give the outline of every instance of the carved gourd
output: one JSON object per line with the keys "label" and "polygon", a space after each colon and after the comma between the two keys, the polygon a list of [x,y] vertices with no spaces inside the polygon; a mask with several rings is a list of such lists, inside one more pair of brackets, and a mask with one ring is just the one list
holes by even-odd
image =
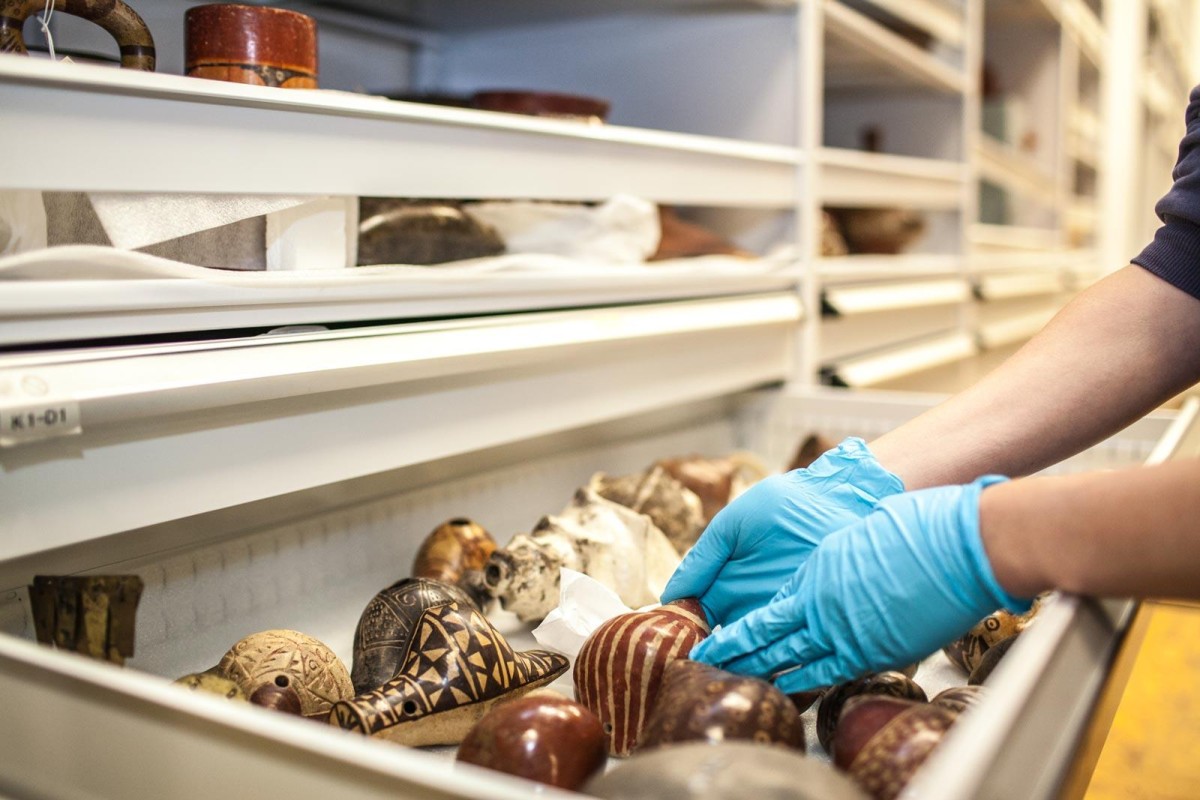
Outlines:
{"label": "carved gourd", "polygon": [[940,705],[913,702],[890,697],[860,696],[848,701],[843,711],[834,747],[834,765],[848,772],[853,780],[875,800],[894,800],[941,741],[957,717],[957,713]]}
{"label": "carved gourd", "polygon": [[698,601],[688,598],[648,611],[620,615],[605,622],[591,634],[580,649],[574,668],[575,697],[602,720],[608,740],[608,750],[611,755],[628,755],[638,744],[647,718],[656,701],[665,669],[673,661],[686,658],[693,647],[711,632]]}
{"label": "carved gourd", "polygon": [[422,578],[410,578],[398,582],[377,593],[362,612],[354,635],[351,679],[355,694],[362,694],[378,688],[398,674],[406,659],[413,635],[424,612],[430,608],[452,602],[472,602],[467,594],[456,586],[439,581]]}
{"label": "carved gourd", "polygon": [[818,711],[816,728],[819,741],[826,751],[830,752],[835,740],[835,735],[844,706],[853,697],[865,695],[881,695],[923,702],[927,701],[927,696],[921,687],[903,673],[898,671],[887,671],[869,675],[831,687],[822,697]]}
{"label": "carved gourd", "polygon": [[[119,47],[122,68],[150,71],[155,70],[156,56],[153,38],[143,19],[129,6],[120,0],[52,0],[54,11],[82,18],[94,23],[112,35]],[[45,0],[0,0],[0,53],[27,54],[23,33],[24,23],[32,16],[43,11],[46,6]]]}
{"label": "carved gourd", "polygon": [[539,690],[520,698],[502,703],[486,714],[468,733],[458,748],[457,760],[495,770],[567,790],[577,790],[592,776],[603,769],[607,756],[603,730],[599,719],[585,707],[561,695]]}
{"label": "carved gourd", "polygon": [[681,659],[667,665],[658,695],[640,738],[638,749],[642,750],[662,745],[701,740],[714,744],[726,741],[743,740],[767,744],[778,744],[804,751],[804,733],[799,714],[789,697],[765,680],[736,675],[702,663]]}
{"label": "carved gourd", "polygon": [[680,560],[680,556],[668,539],[647,517],[617,503],[610,502],[587,488],[578,490],[572,502],[560,515],[543,518],[530,534],[517,534],[508,545],[492,554],[485,572],[485,580],[490,593],[500,600],[504,608],[525,621],[542,620],[559,603],[560,571],[564,567],[586,574],[611,588],[627,607],[637,608],[656,602]]}
{"label": "carved gourd", "polygon": [[565,656],[544,651],[515,652],[503,636],[470,602],[460,600],[429,608],[420,616],[399,673],[380,688],[334,704],[329,722],[348,730],[410,746],[458,744],[476,722],[498,703],[518,697],[555,680],[570,666]]}
{"label": "carved gourd", "polygon": [[481,609],[490,598],[483,584],[482,573],[490,557],[498,546],[490,532],[468,518],[454,518],[443,523],[427,536],[415,556],[412,571],[413,577],[431,579],[458,586],[467,592]]}
{"label": "carved gourd", "polygon": [[236,682],[246,696],[252,698],[266,685],[292,689],[298,695],[303,716],[313,718],[325,718],[334,702],[354,695],[349,672],[331,649],[315,638],[293,630],[276,629],[261,632],[243,638],[228,651],[217,666],[218,673]]}
{"label": "carved gourd", "polygon": [[603,473],[594,474],[588,487],[606,499],[648,516],[667,537],[681,556],[697,541],[706,524],[701,499],[659,465],[645,471],[623,476],[609,476]]}

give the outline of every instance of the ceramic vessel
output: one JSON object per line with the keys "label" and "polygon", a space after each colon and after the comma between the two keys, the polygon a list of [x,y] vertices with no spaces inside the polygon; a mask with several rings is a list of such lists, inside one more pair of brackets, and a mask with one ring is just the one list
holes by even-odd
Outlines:
{"label": "ceramic vessel", "polygon": [[359,217],[357,265],[434,265],[454,261],[498,255],[505,252],[506,244],[497,230],[470,213],[459,202],[448,200],[415,200],[363,197],[359,203]]}
{"label": "ceramic vessel", "polygon": [[828,210],[833,214],[850,252],[858,254],[899,254],[924,234],[927,226],[922,213],[910,209],[894,208],[844,208]]}
{"label": "ceramic vessel", "polygon": [[414,559],[412,574],[417,578],[425,578],[440,581],[458,586],[468,593],[480,608],[486,613],[486,604],[490,599],[483,581],[483,571],[491,555],[497,549],[497,543],[487,530],[471,520],[464,518],[455,518],[440,524],[424,541]]}
{"label": "ceramic vessel", "polygon": [[[299,699],[303,716],[314,718],[325,718],[334,702],[353,696],[353,691],[349,671],[331,649],[315,638],[293,630],[278,629],[260,632],[243,638],[226,653],[216,668],[217,672],[236,682],[247,697],[252,697],[264,686],[271,685],[294,690]],[[281,686],[279,680],[284,680],[287,686]]]}
{"label": "ceramic vessel", "polygon": [[[141,17],[129,6],[120,0],[53,0],[54,11],[90,20],[113,36],[119,48],[121,68],[155,71],[156,53],[152,35]],[[28,18],[46,9],[46,0],[0,0],[0,52],[27,54],[22,28]]]}
{"label": "ceramic vessel", "polygon": [[311,89],[318,87],[317,28],[315,19],[294,11],[274,7],[234,4],[209,4],[189,8],[185,15],[185,69],[187,76],[292,89]]}
{"label": "ceramic vessel", "polygon": [[607,757],[603,730],[599,719],[585,707],[561,695],[533,691],[530,695],[500,704],[483,717],[468,733],[459,746],[456,759],[466,762],[567,790],[577,790],[593,775],[603,770]]}
{"label": "ceramic vessel", "polygon": [[982,701],[986,693],[982,687],[969,685],[948,688],[937,694],[930,702],[948,709],[957,714],[961,714],[968,709],[977,705]]}
{"label": "ceramic vessel", "polygon": [[174,681],[174,684],[190,690],[211,694],[235,701],[248,702],[248,698],[236,682],[212,671],[186,675]]}
{"label": "ceramic vessel", "polygon": [[983,657],[992,647],[1022,631],[1032,621],[1040,607],[1040,600],[1027,613],[1018,615],[1002,609],[990,614],[978,623],[966,634],[945,647],[943,651],[951,661],[969,674],[978,667]]}
{"label": "ceramic vessel", "polygon": [[617,503],[649,517],[657,528],[663,532],[680,555],[684,554],[698,539],[706,524],[701,498],[659,465],[642,472],[623,476],[614,476],[598,473],[590,479],[589,488],[605,499]]}
{"label": "ceramic vessel", "polygon": [[658,694],[639,741],[639,750],[688,741],[702,741],[714,744],[726,741],[743,740],[766,744],[778,744],[804,751],[804,734],[798,711],[788,696],[766,681],[733,674],[705,664],[683,659],[667,664]]}
{"label": "ceramic vessel", "polygon": [[968,677],[968,685],[977,686],[985,683],[1007,653],[1020,637],[1019,633],[1000,641],[986,650]]}
{"label": "ceramic vessel", "polygon": [[605,622],[590,635],[579,651],[573,674],[576,699],[599,717],[606,733],[609,754],[626,756],[637,747],[647,718],[657,699],[666,667],[673,661],[686,658],[692,647],[708,635],[710,630],[698,601],[688,598],[648,611],[620,615]]}
{"label": "ceramic vessel", "polygon": [[848,702],[843,712],[834,750],[835,764],[848,772],[853,780],[875,800],[892,800],[900,794],[904,787],[941,741],[957,717],[956,713],[947,708],[929,703],[917,703],[886,697],[859,696]]}
{"label": "ceramic vessel", "polygon": [[924,702],[928,699],[922,688],[903,672],[895,671],[887,671],[870,675],[832,687],[822,697],[818,713],[816,727],[819,741],[828,753],[832,750],[836,731],[843,708],[849,699],[863,695],[881,695]]}
{"label": "ceramic vessel", "polygon": [[249,699],[250,703],[272,710],[299,716],[303,716],[303,710],[299,695],[285,676],[277,676],[273,682],[260,686]]}
{"label": "ceramic vessel", "polygon": [[801,442],[787,467],[787,471],[806,468],[827,451],[836,447],[837,443],[819,434],[811,434]]}
{"label": "ceramic vessel", "polygon": [[511,90],[487,90],[476,92],[472,97],[472,105],[478,109],[575,120],[592,123],[604,123],[610,109],[610,103],[606,100],[578,95],[535,91]]}
{"label": "ceramic vessel", "polygon": [[409,746],[458,744],[478,721],[497,703],[515,698],[551,682],[568,670],[566,657],[545,651],[517,652],[471,603],[464,600],[434,606],[422,612],[399,673],[380,688],[335,704],[329,718],[331,724]]}
{"label": "ceramic vessel", "polygon": [[430,608],[454,602],[471,602],[471,597],[454,585],[426,578],[410,578],[398,582],[377,593],[368,604],[360,616],[353,640],[353,656],[351,678],[355,695],[379,688],[398,674],[405,662],[414,633],[424,612]]}
{"label": "ceramic vessel", "polygon": [[627,607],[637,608],[656,602],[681,558],[672,544],[647,516],[605,499],[592,490],[585,488],[578,490],[571,504],[561,514],[543,518],[530,534],[517,534],[506,547],[496,551],[489,560],[484,579],[490,593],[523,621],[540,620],[558,605],[560,569],[564,567],[586,574],[611,588]]}
{"label": "ceramic vessel", "polygon": [[787,748],[739,742],[728,742],[718,745],[696,743],[668,746],[637,755],[584,786],[585,794],[609,800],[772,800],[863,800],[866,796],[848,779],[823,762],[803,756]]}
{"label": "ceramic vessel", "polygon": [[707,525],[717,513],[752,485],[767,476],[769,470],[756,458],[746,453],[736,453],[730,456],[721,458],[708,458],[696,455],[661,460],[654,465],[662,468],[700,498],[703,514],[703,526]]}

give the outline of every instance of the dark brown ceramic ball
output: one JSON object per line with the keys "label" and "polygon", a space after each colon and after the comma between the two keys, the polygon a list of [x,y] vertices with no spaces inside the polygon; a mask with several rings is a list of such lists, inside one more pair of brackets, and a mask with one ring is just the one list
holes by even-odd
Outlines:
{"label": "dark brown ceramic ball", "polygon": [[852,779],[875,800],[894,800],[941,741],[957,717],[956,713],[947,708],[929,703],[919,703],[884,697],[860,696],[849,701],[843,711],[834,747],[835,765],[848,772]]}
{"label": "dark brown ceramic ball", "polygon": [[599,718],[585,707],[567,698],[546,692],[534,694],[503,703],[486,714],[468,733],[456,752],[458,760],[568,790],[576,790],[603,768],[607,757],[606,738]]}
{"label": "dark brown ceramic ball", "polygon": [[957,714],[961,714],[968,709],[977,705],[982,701],[985,694],[983,687],[970,685],[952,687],[944,690],[934,697],[930,702],[950,710]]}
{"label": "dark brown ceramic ball", "polygon": [[902,672],[888,671],[870,675],[832,687],[822,696],[818,714],[816,727],[819,741],[826,751],[830,752],[834,744],[835,734],[843,707],[850,698],[862,695],[881,695],[925,702],[927,697],[923,689]]}

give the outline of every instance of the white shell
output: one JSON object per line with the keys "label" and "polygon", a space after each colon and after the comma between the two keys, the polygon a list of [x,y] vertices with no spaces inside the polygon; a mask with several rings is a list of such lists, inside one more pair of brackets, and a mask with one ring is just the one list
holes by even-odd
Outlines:
{"label": "white shell", "polygon": [[604,499],[587,488],[578,490],[571,504],[561,514],[543,518],[530,534],[517,534],[506,547],[494,553],[486,571],[487,588],[502,602],[505,609],[515,614],[523,621],[540,620],[558,605],[560,570],[564,567],[586,574],[613,589],[627,606],[635,608],[657,602],[668,580],[680,562],[680,556],[666,536],[646,516]]}

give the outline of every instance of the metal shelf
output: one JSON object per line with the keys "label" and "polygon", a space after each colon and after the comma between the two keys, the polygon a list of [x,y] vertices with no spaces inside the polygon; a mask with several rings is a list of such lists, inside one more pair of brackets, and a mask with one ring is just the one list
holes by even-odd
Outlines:
{"label": "metal shelf", "polygon": [[377,97],[319,90],[302,92],[30,59],[0,58],[0,140],[33,142],[54,155],[54,170],[37,158],[13,159],[2,180],[6,188],[81,191],[413,196],[424,197],[518,197],[597,201],[622,192],[665,203],[786,208],[795,205],[799,153],[795,148],[684,134],[398,102]]}
{"label": "metal shelf", "polygon": [[821,203],[826,206],[876,207],[887,206],[927,209],[954,209],[960,207],[968,174],[967,166],[959,162],[908,157],[834,148],[821,148],[816,155]]}

